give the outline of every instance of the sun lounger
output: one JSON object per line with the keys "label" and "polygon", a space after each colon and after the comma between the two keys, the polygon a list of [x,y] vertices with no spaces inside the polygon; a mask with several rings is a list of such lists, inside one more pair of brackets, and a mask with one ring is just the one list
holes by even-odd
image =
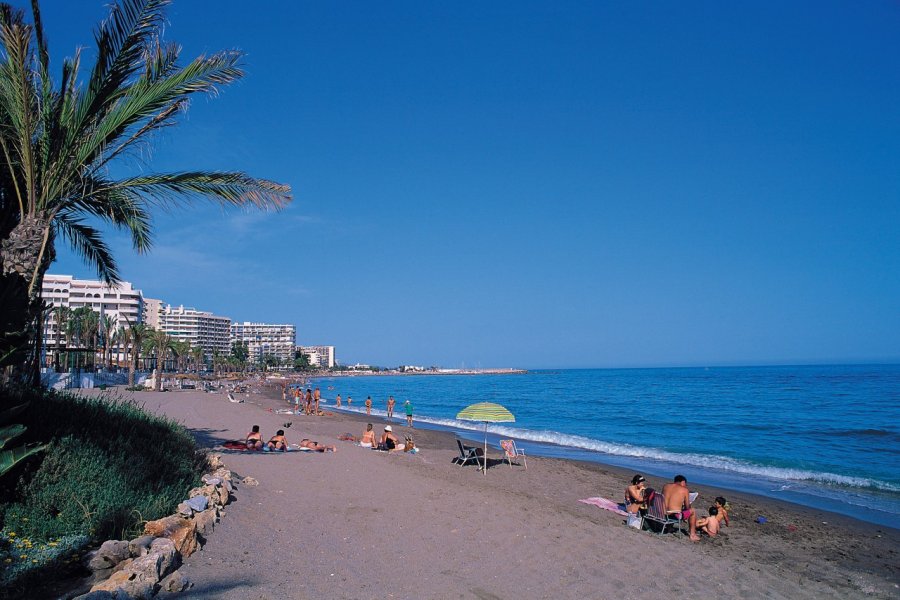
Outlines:
{"label": "sun lounger", "polygon": [[522,461],[527,471],[527,463],[524,450],[517,447],[514,440],[500,440],[500,445],[504,452],[504,458],[512,468],[512,461],[521,457]]}

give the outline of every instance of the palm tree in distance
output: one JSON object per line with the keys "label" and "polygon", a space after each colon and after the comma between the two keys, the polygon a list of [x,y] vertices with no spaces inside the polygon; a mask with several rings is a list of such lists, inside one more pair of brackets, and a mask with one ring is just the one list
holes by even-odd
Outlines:
{"label": "palm tree in distance", "polygon": [[173,349],[174,341],[169,335],[162,331],[153,329],[149,329],[146,335],[144,343],[155,353],[156,359],[157,371],[154,386],[154,391],[160,391],[162,378],[168,353]]}
{"label": "palm tree in distance", "polygon": [[[97,220],[130,232],[134,249],[141,254],[151,248],[151,207],[173,207],[202,197],[228,205],[279,209],[291,200],[290,187],[237,172],[186,171],[118,178],[111,174],[111,167],[126,157],[136,158],[153,133],[175,123],[176,116],[185,111],[192,94],[214,94],[218,87],[241,78],[240,52],[226,51],[199,57],[182,66],[178,64],[179,46],[160,39],[168,0],[118,0],[95,33],[97,59],[88,76],[82,76],[80,52],[63,61],[58,81],[51,78],[49,53],[37,0],[32,0],[33,25],[26,22],[22,11],[0,3],[0,247],[0,312],[9,307],[22,315],[18,321],[4,321],[0,350],[15,348],[23,379],[37,382],[37,361],[40,351],[39,295],[44,275],[54,259],[56,238],[64,240],[94,268],[102,280],[113,283],[121,279],[112,253],[90,220]],[[21,339],[32,342],[24,352]]]}
{"label": "palm tree in distance", "polygon": [[135,373],[140,354],[143,348],[144,341],[150,329],[144,323],[137,323],[133,324],[128,322],[127,328],[130,345],[130,349],[128,379],[128,386],[132,388],[135,384]]}

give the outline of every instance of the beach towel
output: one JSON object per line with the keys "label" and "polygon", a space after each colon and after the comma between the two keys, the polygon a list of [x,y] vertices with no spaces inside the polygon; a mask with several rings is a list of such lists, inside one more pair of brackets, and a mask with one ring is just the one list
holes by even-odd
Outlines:
{"label": "beach towel", "polygon": [[[227,441],[222,444],[223,447],[230,450],[245,451],[251,451],[247,446],[245,441],[239,440],[234,440],[230,441]],[[267,451],[263,450],[253,450],[253,452],[257,452],[261,454],[280,454],[285,452],[302,451],[312,451],[308,448],[304,448],[294,444],[290,444],[286,451],[276,450]]]}
{"label": "beach towel", "polygon": [[606,510],[613,512],[622,516],[628,516],[628,513],[622,509],[622,505],[612,500],[601,497],[591,497],[593,498],[581,499],[578,502],[594,505]]}

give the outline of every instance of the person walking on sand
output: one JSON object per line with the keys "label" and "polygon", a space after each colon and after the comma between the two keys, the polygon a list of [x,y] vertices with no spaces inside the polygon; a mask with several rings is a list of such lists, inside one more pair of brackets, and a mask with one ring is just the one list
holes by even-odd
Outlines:
{"label": "person walking on sand", "polygon": [[407,426],[414,429],[413,420],[413,407],[410,401],[407,399],[404,404],[405,411],[406,415]]}
{"label": "person walking on sand", "polygon": [[372,401],[370,396],[366,398],[365,404],[367,417],[368,416],[372,415],[371,414]]}
{"label": "person walking on sand", "polygon": [[697,526],[697,518],[696,511],[691,508],[689,493],[686,478],[682,475],[676,475],[673,480],[673,483],[669,483],[664,486],[662,492],[665,499],[666,513],[688,521],[691,541],[699,541],[700,539],[696,532]]}
{"label": "person walking on sand", "polygon": [[394,400],[393,396],[389,396],[389,398],[387,402],[387,417],[389,421],[392,417],[395,404],[395,400]]}
{"label": "person walking on sand", "polygon": [[319,406],[321,395],[320,388],[316,387],[313,394],[315,409],[315,416],[320,414]]}

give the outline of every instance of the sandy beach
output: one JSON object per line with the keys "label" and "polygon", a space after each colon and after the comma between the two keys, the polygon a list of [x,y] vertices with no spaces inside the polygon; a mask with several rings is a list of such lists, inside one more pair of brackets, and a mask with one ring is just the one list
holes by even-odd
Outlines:
{"label": "sandy beach", "polygon": [[[324,416],[282,415],[273,411],[284,406],[275,390],[255,389],[239,404],[230,403],[225,395],[196,392],[115,392],[135,399],[152,412],[164,414],[189,428],[203,447],[216,448],[227,440],[243,438],[252,424],[260,425],[265,440],[290,421],[286,439],[294,444],[304,437],[337,446],[338,452],[269,454],[223,451],[223,460],[238,476],[256,478],[258,486],[238,485],[233,503],[203,549],[186,560],[181,572],[194,586],[180,597],[246,600],[286,598],[586,598],[647,599],[662,598],[900,598],[900,531],[764,498],[705,487],[690,487],[701,494],[696,506],[704,509],[717,494],[728,497],[731,523],[719,537],[692,543],[684,535],[658,535],[624,526],[624,517],[578,501],[596,495],[618,500],[632,474],[616,468],[528,456],[528,468],[499,463],[500,451],[494,447],[486,476],[474,466],[459,467],[451,462],[457,451],[452,434],[393,426],[400,437],[411,432],[421,450],[418,454],[378,453],[337,439],[344,432],[361,435],[366,418],[339,413]],[[660,490],[666,481],[649,476],[649,485]],[[379,434],[384,423],[372,417]],[[759,515],[766,516],[766,524],[755,523]]]}

